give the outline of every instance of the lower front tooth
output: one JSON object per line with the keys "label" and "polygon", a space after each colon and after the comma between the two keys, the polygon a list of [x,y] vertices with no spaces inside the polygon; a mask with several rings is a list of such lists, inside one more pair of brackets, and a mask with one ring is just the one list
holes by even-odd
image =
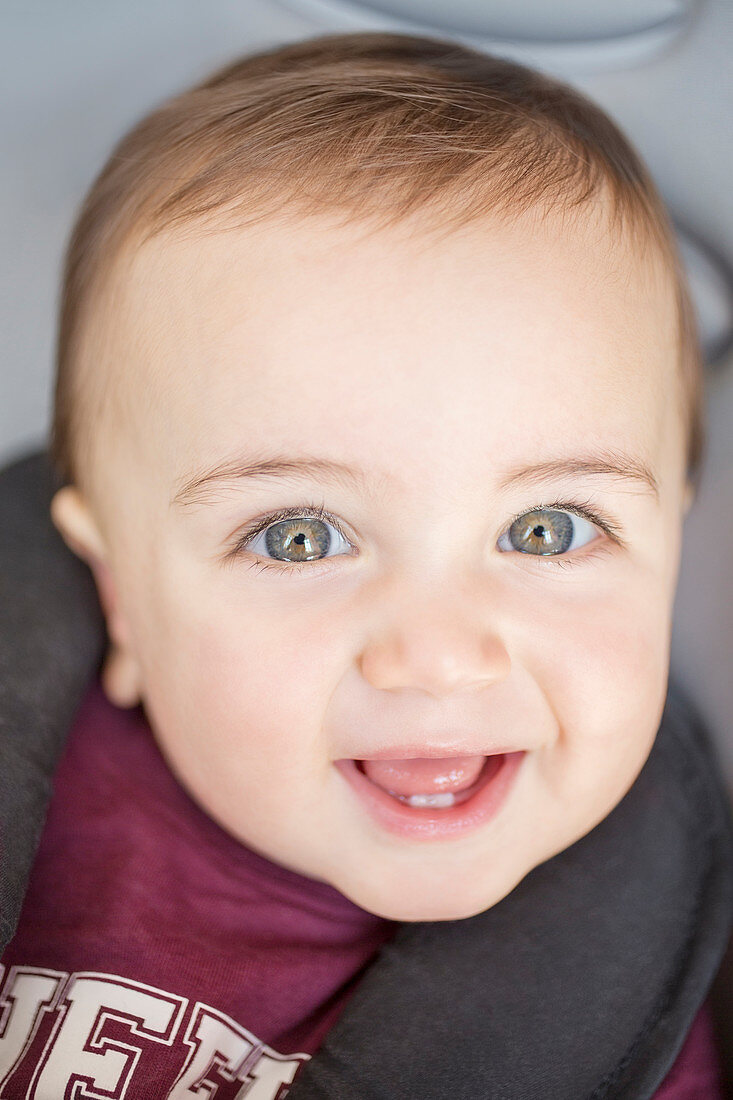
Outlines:
{"label": "lower front tooth", "polygon": [[452,806],[455,801],[453,793],[447,792],[442,793],[430,794],[415,794],[406,799],[407,803],[414,807],[430,807],[443,808]]}

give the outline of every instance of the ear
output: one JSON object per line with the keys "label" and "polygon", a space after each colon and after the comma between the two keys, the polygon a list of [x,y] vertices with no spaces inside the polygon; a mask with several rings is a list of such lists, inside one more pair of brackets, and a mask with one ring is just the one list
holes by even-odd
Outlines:
{"label": "ear", "polygon": [[688,482],[685,489],[683,499],[683,518],[687,515],[695,499],[696,494],[693,485]]}
{"label": "ear", "polygon": [[131,633],[119,601],[117,585],[108,562],[108,550],[97,523],[88,505],[76,487],[66,486],[56,492],[51,502],[50,513],[53,522],[69,548],[89,565],[94,577],[107,626],[110,644],[101,675],[103,688],[110,701],[121,708],[134,707],[140,703],[142,679],[138,662],[131,643]]}

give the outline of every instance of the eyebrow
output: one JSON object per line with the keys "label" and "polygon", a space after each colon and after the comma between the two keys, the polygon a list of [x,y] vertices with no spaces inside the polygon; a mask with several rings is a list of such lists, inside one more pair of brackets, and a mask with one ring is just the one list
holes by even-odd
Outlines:
{"label": "eyebrow", "polygon": [[[172,498],[171,505],[185,507],[190,505],[216,503],[216,487],[226,487],[228,482],[243,482],[268,478],[290,480],[294,478],[313,478],[333,484],[362,490],[371,488],[369,480],[363,471],[338,461],[307,455],[293,457],[278,455],[254,460],[238,457],[222,462],[184,482]],[[594,476],[611,477],[633,484],[632,492],[651,494],[659,501],[659,488],[656,478],[645,462],[634,457],[608,451],[597,454],[546,460],[513,468],[504,474],[498,486],[503,491],[511,486],[540,484],[563,477],[585,477]],[[380,478],[382,485],[396,483],[393,474],[383,473]]]}
{"label": "eyebrow", "polygon": [[[363,471],[340,462],[319,457],[306,455],[295,457],[277,455],[256,460],[236,458],[225,461],[185,482],[172,499],[171,505],[184,505],[214,503],[215,486],[234,481],[244,481],[271,478],[289,480],[295,478],[312,478],[333,484],[364,490],[370,486]],[[385,474],[382,478],[395,482],[393,475]]]}
{"label": "eyebrow", "polygon": [[507,473],[499,484],[501,489],[517,484],[532,484],[546,482],[562,476],[595,476],[612,477],[634,484],[636,493],[651,494],[659,501],[659,486],[654,474],[645,462],[637,458],[616,453],[605,452],[595,455],[549,460],[515,468]]}

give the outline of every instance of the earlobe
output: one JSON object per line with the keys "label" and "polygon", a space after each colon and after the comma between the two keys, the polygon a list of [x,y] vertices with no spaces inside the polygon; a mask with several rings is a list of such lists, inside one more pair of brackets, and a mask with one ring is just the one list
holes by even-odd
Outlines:
{"label": "earlobe", "polygon": [[101,677],[102,686],[108,699],[115,705],[124,709],[135,707],[141,702],[141,696],[139,670],[136,662],[128,650],[124,650],[115,644],[111,643],[102,668]]}

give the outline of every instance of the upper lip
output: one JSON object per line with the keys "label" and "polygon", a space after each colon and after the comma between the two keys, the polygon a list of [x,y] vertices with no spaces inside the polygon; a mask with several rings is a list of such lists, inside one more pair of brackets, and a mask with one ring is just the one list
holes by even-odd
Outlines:
{"label": "upper lip", "polygon": [[449,744],[439,745],[434,744],[429,745],[421,744],[395,745],[372,751],[352,758],[360,760],[397,760],[417,758],[449,758],[467,756],[485,756],[505,754],[517,751],[516,746],[485,746],[477,747],[453,742]]}

